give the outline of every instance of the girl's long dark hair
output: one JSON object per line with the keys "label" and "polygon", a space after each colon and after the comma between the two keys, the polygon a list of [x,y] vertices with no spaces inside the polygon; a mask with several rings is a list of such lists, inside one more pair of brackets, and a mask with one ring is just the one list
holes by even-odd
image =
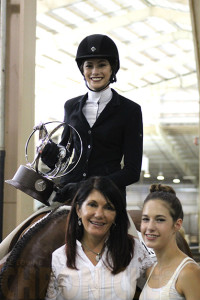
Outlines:
{"label": "girl's long dark hair", "polygon": [[112,225],[109,236],[106,242],[107,250],[106,262],[104,262],[111,270],[112,274],[116,274],[122,271],[129,265],[130,261],[133,256],[134,252],[134,240],[132,236],[128,235],[128,229],[130,225],[126,209],[124,202],[123,197],[120,191],[113,182],[109,179],[105,177],[92,177],[80,183],[80,186],[73,200],[72,207],[70,212],[68,216],[66,236],[66,244],[67,266],[73,269],[77,269],[76,264],[76,240],[82,240],[84,230],[83,225],[79,226],[78,223],[78,217],[76,211],[77,204],[81,208],[82,204],[93,190],[97,190],[108,200],[115,206],[116,214],[115,225]]}

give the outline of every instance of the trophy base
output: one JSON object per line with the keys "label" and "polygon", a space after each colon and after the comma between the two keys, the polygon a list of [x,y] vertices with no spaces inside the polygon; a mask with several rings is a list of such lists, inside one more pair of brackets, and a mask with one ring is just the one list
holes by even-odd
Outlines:
{"label": "trophy base", "polygon": [[11,185],[32,197],[33,198],[39,201],[48,206],[50,205],[48,201],[53,191],[54,185],[53,181],[50,180],[42,176],[38,173],[31,169],[25,166],[21,165],[11,180],[6,180],[5,182]]}

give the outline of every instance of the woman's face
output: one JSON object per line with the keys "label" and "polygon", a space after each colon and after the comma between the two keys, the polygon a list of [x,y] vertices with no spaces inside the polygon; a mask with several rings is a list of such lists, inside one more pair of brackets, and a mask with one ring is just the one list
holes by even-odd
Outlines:
{"label": "woman's face", "polygon": [[89,88],[95,91],[97,91],[107,85],[110,79],[112,72],[111,66],[108,60],[106,59],[89,59],[85,61],[83,65],[83,73],[87,82],[88,82]]}
{"label": "woman's face", "polygon": [[86,199],[83,203],[81,207],[77,206],[77,213],[78,217],[82,219],[82,223],[84,228],[84,235],[88,237],[97,238],[99,239],[106,238],[109,233],[111,227],[114,222],[115,222],[116,212],[115,208],[111,202],[107,201],[106,200],[104,196],[98,191],[97,190],[93,190]]}
{"label": "woman's face", "polygon": [[141,232],[145,243],[148,247],[152,248],[155,250],[162,249],[169,246],[171,242],[175,242],[175,232],[180,229],[183,220],[179,219],[174,223],[174,222],[170,214],[169,209],[166,203],[158,199],[153,200],[149,200],[144,206],[142,214],[141,228]]}

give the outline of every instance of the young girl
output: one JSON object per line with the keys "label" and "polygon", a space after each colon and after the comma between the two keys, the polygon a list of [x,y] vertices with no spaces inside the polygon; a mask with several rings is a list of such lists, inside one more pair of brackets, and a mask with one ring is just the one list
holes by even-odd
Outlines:
{"label": "young girl", "polygon": [[194,300],[200,299],[200,268],[196,262],[181,251],[178,247],[176,241],[176,232],[180,230],[183,220],[183,213],[182,206],[174,191],[171,187],[158,184],[153,184],[150,189],[150,193],[144,201],[142,216],[141,229],[142,235],[147,246],[154,249],[157,257],[157,261],[151,268],[147,270],[147,280],[139,299],[144,300]]}

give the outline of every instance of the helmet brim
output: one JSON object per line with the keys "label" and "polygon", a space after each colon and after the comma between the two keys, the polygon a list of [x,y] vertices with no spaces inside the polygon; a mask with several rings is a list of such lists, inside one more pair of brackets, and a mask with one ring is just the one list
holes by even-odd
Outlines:
{"label": "helmet brim", "polygon": [[88,55],[82,56],[78,58],[75,59],[77,63],[79,69],[82,73],[82,71],[81,67],[84,61],[88,59],[93,59],[98,58],[107,59],[110,63],[112,66],[114,63],[115,67],[115,75],[118,71],[120,66],[119,65],[119,61],[114,59],[113,56],[109,55],[105,55],[96,54],[92,55]]}

